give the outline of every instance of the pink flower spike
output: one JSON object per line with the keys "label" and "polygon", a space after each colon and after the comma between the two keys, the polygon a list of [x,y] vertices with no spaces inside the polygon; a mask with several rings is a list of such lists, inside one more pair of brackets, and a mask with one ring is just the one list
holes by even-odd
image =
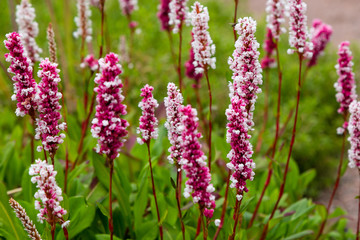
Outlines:
{"label": "pink flower spike", "polygon": [[119,0],[120,7],[122,11],[123,15],[127,16],[131,15],[134,10],[138,10],[138,0]]}
{"label": "pink flower spike", "polygon": [[38,24],[35,20],[36,15],[35,14],[35,10],[32,5],[28,0],[22,0],[20,4],[16,8],[16,21],[18,25],[19,30],[18,31],[21,37],[22,44],[24,45],[24,53],[31,61],[30,65],[32,66],[36,61],[40,61],[40,55],[42,51],[36,43],[35,39],[38,35],[39,31]]}
{"label": "pink flower spike", "polygon": [[209,19],[209,15],[207,7],[202,6],[199,2],[195,2],[190,15],[191,20],[191,24],[193,27],[192,32],[193,36],[193,40],[191,44],[194,52],[194,60],[193,64],[195,67],[195,74],[203,73],[205,70],[205,68],[211,67],[212,69],[216,69],[216,58],[212,56],[215,54],[215,47],[208,31],[209,28],[208,23]]}
{"label": "pink flower spike", "polygon": [[169,17],[170,9],[169,5],[171,1],[172,0],[161,0],[161,2],[159,6],[158,7],[159,11],[158,11],[157,15],[160,21],[161,25],[161,29],[169,32],[171,31],[171,27],[169,23]]}
{"label": "pink flower spike", "polygon": [[141,144],[146,143],[150,141],[150,139],[157,139],[158,135],[158,128],[157,130],[158,121],[156,117],[155,116],[155,108],[159,107],[157,100],[153,98],[153,93],[152,95],[153,87],[146,84],[144,88],[141,89],[141,95],[143,98],[141,102],[140,101],[139,106],[142,110],[142,115],[140,118],[140,125],[137,130],[137,133],[141,135],[137,140],[139,144]]}
{"label": "pink flower spike", "polygon": [[169,15],[169,25],[174,27],[173,28],[173,33],[178,33],[183,23],[188,24],[189,13],[188,10],[187,4],[188,0],[171,0],[170,4],[169,5],[170,11],[168,17]]}
{"label": "pink flower spike", "polygon": [[9,51],[9,53],[5,54],[6,61],[11,63],[7,71],[15,75],[11,78],[14,82],[14,95],[10,98],[14,101],[17,100],[17,108],[15,112],[17,116],[24,117],[27,113],[35,120],[35,111],[33,111],[37,109],[37,104],[35,100],[37,85],[33,77],[33,70],[31,66],[31,62],[24,53],[24,48],[21,42],[19,33],[14,32],[12,33],[6,34],[7,40],[4,41],[5,46]]}
{"label": "pink flower spike", "polygon": [[275,40],[279,40],[280,34],[286,32],[285,28],[280,26],[285,22],[284,16],[287,15],[287,5],[286,0],[268,0],[266,4],[266,8],[267,16],[266,20],[267,22],[267,29],[269,29],[274,39]]}
{"label": "pink flower spike", "polygon": [[233,72],[232,78],[233,80],[230,96],[237,95],[243,100],[247,110],[247,123],[250,127],[254,125],[253,120],[253,112],[257,98],[257,94],[261,92],[261,90],[258,86],[262,84],[262,70],[258,59],[259,57],[259,44],[256,39],[255,35],[256,29],[256,21],[251,18],[252,17],[247,17],[239,19],[235,27],[239,37],[235,44],[235,49],[233,53],[233,58],[230,57],[228,61],[230,68]]}
{"label": "pink flower spike", "polygon": [[311,67],[317,64],[318,57],[322,54],[326,46],[330,40],[330,38],[332,34],[332,28],[331,26],[324,23],[320,20],[318,19],[314,19],[313,22],[311,32],[311,41],[313,45],[312,56],[312,57],[307,64],[308,67]]}
{"label": "pink flower spike", "polygon": [[295,51],[307,58],[312,58],[312,52],[313,46],[312,42],[308,42],[309,36],[307,26],[307,20],[306,11],[307,7],[306,3],[301,0],[290,0],[290,19],[289,40],[289,44],[291,48],[287,50],[289,55],[295,52]]}
{"label": "pink flower spike", "polygon": [[[31,182],[37,184],[38,191],[34,194],[35,200],[35,209],[41,212],[37,215],[38,219],[42,224],[44,220],[59,222],[64,228],[68,225],[70,221],[64,221],[63,216],[67,214],[66,210],[60,206],[60,202],[63,200],[61,188],[57,184],[55,178],[57,174],[52,165],[47,164],[46,161],[41,161],[39,158],[29,169],[29,175],[32,176]],[[51,216],[54,216],[54,220],[48,218]]]}
{"label": "pink flower spike", "polygon": [[91,71],[95,72],[98,68],[98,60],[93,56],[95,55],[91,54],[87,56],[86,56],[83,61],[80,65],[81,68],[89,67]]}
{"label": "pink flower spike", "polygon": [[164,102],[166,110],[166,114],[167,118],[165,125],[168,131],[168,138],[170,142],[171,146],[168,150],[170,154],[168,157],[169,162],[172,164],[175,162],[178,167],[182,153],[181,138],[181,133],[182,124],[181,122],[182,114],[180,111],[183,105],[183,99],[182,95],[174,83],[169,83],[167,87],[167,97],[165,97]]}
{"label": "pink flower spike", "polygon": [[[192,86],[194,88],[200,88],[200,79],[202,78],[203,74],[201,73],[196,73],[194,64],[195,58],[195,56],[193,48],[191,46],[190,51],[190,57],[189,61],[185,63],[186,73],[186,75],[187,77],[192,79],[196,81],[195,82]],[[194,40],[194,38],[192,38],[192,43]]]}
{"label": "pink flower spike", "polygon": [[267,34],[264,42],[264,46],[263,47],[266,53],[266,55],[261,61],[261,65],[262,69],[268,68],[272,68],[276,66],[276,62],[274,58],[272,58],[273,53],[276,47],[276,43],[274,41],[273,34],[272,36],[272,32],[268,27],[267,32]]}
{"label": "pink flower spike", "polygon": [[95,83],[99,85],[94,90],[97,94],[96,98],[97,102],[95,117],[92,122],[91,132],[93,137],[98,139],[98,143],[96,150],[98,153],[105,154],[112,160],[119,156],[120,148],[124,145],[125,140],[124,137],[126,137],[128,133],[126,129],[129,125],[129,123],[120,117],[127,114],[126,109],[126,105],[122,104],[124,97],[122,94],[122,90],[123,84],[118,76],[121,72],[121,65],[118,64],[119,60],[117,55],[113,53],[110,53],[105,56],[107,57],[99,59],[100,73],[96,74]]}
{"label": "pink flower spike", "polygon": [[[35,131],[36,132],[35,139],[40,139],[45,150],[50,153],[51,158],[53,158],[59,146],[58,145],[62,143],[65,136],[64,132],[59,135],[61,130],[65,130],[66,126],[66,123],[58,124],[61,117],[60,111],[61,107],[58,101],[62,98],[62,94],[58,90],[58,84],[61,80],[59,74],[60,70],[57,68],[58,64],[56,63],[51,63],[47,57],[46,59],[41,62],[40,65],[41,70],[38,71],[38,77],[41,78],[41,82],[39,83],[38,88],[39,92],[37,97],[38,105],[39,116],[36,120],[37,127]],[[38,146],[38,151],[42,151],[42,148]]]}
{"label": "pink flower spike", "polygon": [[349,134],[350,135],[348,139],[350,143],[351,147],[348,151],[349,163],[349,167],[353,168],[356,167],[360,169],[360,102],[359,102],[355,100],[350,104],[349,109],[350,115],[348,128]]}
{"label": "pink flower spike", "polygon": [[91,42],[92,38],[92,22],[90,18],[91,16],[90,4],[89,0],[77,0],[77,13],[78,15],[74,18],[75,24],[76,22],[77,30],[72,35],[76,38],[82,38],[87,42]]}
{"label": "pink flower spike", "polygon": [[194,203],[199,203],[200,208],[204,208],[204,215],[208,218],[212,217],[215,206],[215,196],[212,194],[215,189],[211,183],[210,185],[211,177],[209,169],[207,166],[206,157],[201,149],[201,145],[198,138],[202,138],[201,133],[198,132],[198,121],[196,109],[191,108],[189,104],[188,106],[180,108],[180,112],[183,114],[182,119],[182,135],[181,137],[183,150],[181,162],[182,163],[182,167],[185,171],[188,179],[184,191],[184,197],[187,198],[191,195]]}
{"label": "pink flower spike", "polygon": [[352,53],[349,48],[350,43],[345,41],[340,44],[338,53],[339,57],[338,59],[338,63],[335,67],[337,71],[338,76],[339,76],[338,80],[334,85],[337,92],[336,97],[337,101],[340,103],[340,107],[337,112],[343,114],[347,112],[351,103],[357,98],[355,81],[354,79],[353,66],[352,57],[353,59]]}

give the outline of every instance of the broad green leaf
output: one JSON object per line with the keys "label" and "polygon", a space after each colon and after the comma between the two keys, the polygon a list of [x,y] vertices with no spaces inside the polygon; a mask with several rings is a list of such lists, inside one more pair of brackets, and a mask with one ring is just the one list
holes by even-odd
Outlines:
{"label": "broad green leaf", "polygon": [[[111,238],[110,239],[110,234],[97,234],[95,235],[96,239],[97,240],[110,240]],[[115,236],[113,236],[113,239],[116,240],[121,240],[121,239]]]}
{"label": "broad green leaf", "polygon": [[304,231],[297,233],[285,238],[284,240],[293,240],[300,239],[306,236],[312,235],[314,232],[311,230],[304,230]]}

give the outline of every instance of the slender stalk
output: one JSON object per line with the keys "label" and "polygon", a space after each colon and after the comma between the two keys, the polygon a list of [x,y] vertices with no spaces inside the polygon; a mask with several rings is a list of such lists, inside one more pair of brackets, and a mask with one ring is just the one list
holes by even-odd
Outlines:
{"label": "slender stalk", "polygon": [[237,15],[238,3],[239,0],[234,0],[235,2],[235,7],[234,14],[233,25],[234,23],[233,28],[234,39],[236,42],[237,38],[237,34],[235,28],[236,23],[237,19]]}
{"label": "slender stalk", "polygon": [[230,169],[228,172],[227,183],[225,192],[224,201],[222,208],[222,211],[220,221],[220,225],[219,225],[215,234],[213,240],[216,240],[223,226],[225,213],[226,212],[227,202],[228,193],[229,187],[229,182],[231,174],[231,173]]}
{"label": "slender stalk", "polygon": [[154,179],[153,175],[151,159],[150,148],[150,141],[147,141],[146,143],[147,145],[149,161],[150,172],[151,174],[152,187],[155,203],[156,206],[157,216],[159,227],[160,236],[161,240],[163,240],[163,228],[161,223],[159,209],[157,199],[155,187]]}
{"label": "slender stalk", "polygon": [[[357,227],[356,236],[356,240],[359,240],[360,230],[360,198],[358,198],[359,203],[358,206],[358,214]],[[359,186],[359,197],[360,195],[360,184]],[[360,169],[359,171],[359,177],[360,175]]]}
{"label": "slender stalk", "polygon": [[185,240],[185,228],[182,217],[181,206],[181,188],[182,178],[182,174],[180,166],[175,167],[177,168],[177,174],[176,191],[175,189],[176,193],[177,206],[179,214],[179,218],[181,226],[182,232],[183,240]]}
{"label": "slender stalk", "polygon": [[239,218],[241,214],[239,212],[240,207],[242,200],[242,199],[239,201],[240,200],[236,200],[236,203],[234,211],[234,215],[233,217],[235,222],[234,223],[233,231],[231,235],[229,236],[228,240],[234,240],[236,235],[236,230],[238,222],[239,222]]}
{"label": "slender stalk", "polygon": [[209,157],[208,163],[209,165],[209,170],[211,173],[211,168],[212,150],[211,146],[212,140],[211,142],[212,138],[212,96],[210,83],[208,75],[208,67],[207,64],[204,68],[205,70],[204,72],[206,77],[208,89],[209,99],[209,122],[208,127],[209,125],[208,134],[208,139]]}
{"label": "slender stalk", "polygon": [[15,10],[15,5],[14,0],[8,0],[10,13],[11,24],[12,28],[13,31],[17,31],[16,17]]}
{"label": "slender stalk", "polygon": [[273,209],[269,219],[265,226],[264,226],[262,234],[260,239],[263,240],[266,238],[267,232],[269,225],[270,220],[272,219],[274,215],[284,191],[287,175],[289,167],[290,158],[292,153],[293,146],[295,141],[298,112],[300,99],[301,87],[301,75],[302,67],[303,55],[299,53],[298,52],[299,62],[299,73],[298,80],[297,99],[295,115],[295,116],[292,134],[289,151],[286,164],[282,183],[280,187],[279,195],[275,205]]}
{"label": "slender stalk", "polygon": [[173,45],[173,39],[170,31],[167,31],[167,33],[169,40],[170,48],[172,59],[175,69],[176,70],[177,70],[176,57]]}
{"label": "slender stalk", "polygon": [[[319,231],[317,235],[316,239],[319,239],[322,234],[327,221],[331,206],[340,181],[344,155],[345,150],[346,136],[346,131],[344,131],[343,136],[341,154],[340,159],[337,171],[337,176],[333,190],[327,206],[327,210],[325,218],[322,223]],[[347,116],[347,111],[344,115],[344,119],[346,122]]]}
{"label": "slender stalk", "polygon": [[110,213],[109,223],[110,239],[113,240],[113,222],[112,205],[112,182],[113,176],[114,164],[114,160],[111,160],[108,156],[108,160],[110,164],[110,171],[109,188],[109,215]]}
{"label": "slender stalk", "polygon": [[63,228],[64,235],[66,240],[68,240],[69,239],[68,232],[66,228]]}
{"label": "slender stalk", "polygon": [[269,100],[269,81],[270,77],[269,75],[270,71],[268,67],[264,69],[265,73],[265,85],[264,104],[264,115],[263,122],[261,130],[259,134],[258,140],[256,146],[256,152],[260,152],[262,144],[263,139],[263,135],[266,129],[266,127],[268,119]]}
{"label": "slender stalk", "polygon": [[[34,143],[34,137],[31,133],[30,145],[31,149],[31,163],[34,163],[35,162],[35,158]],[[32,125],[35,132],[36,125],[35,127],[35,122],[32,118]]]}
{"label": "slender stalk", "polygon": [[206,240],[207,240],[208,233],[206,224],[204,218],[204,207],[199,207],[200,211],[201,225],[202,225],[203,233],[203,239]]}
{"label": "slender stalk", "polygon": [[182,50],[182,31],[183,23],[182,21],[179,27],[179,47],[178,62],[178,66],[177,70],[179,79],[179,84],[180,92],[182,92],[183,83],[182,80],[181,62]]}
{"label": "slender stalk", "polygon": [[104,37],[104,26],[105,14],[104,10],[105,4],[105,0],[100,0],[101,19],[101,44],[99,50],[99,60],[102,57],[103,53]]}
{"label": "slender stalk", "polygon": [[200,213],[198,220],[196,233],[195,238],[196,239],[200,233],[201,229],[201,221],[202,223],[201,219],[201,215]]}

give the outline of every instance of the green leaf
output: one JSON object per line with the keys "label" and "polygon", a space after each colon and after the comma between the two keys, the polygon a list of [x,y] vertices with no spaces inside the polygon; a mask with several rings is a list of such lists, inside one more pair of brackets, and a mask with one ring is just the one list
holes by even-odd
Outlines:
{"label": "green leaf", "polygon": [[172,186],[176,191],[176,184],[172,177],[170,177],[170,181]]}
{"label": "green leaf", "polygon": [[[111,238],[109,234],[96,234],[95,236],[96,240],[110,240]],[[121,239],[115,236],[113,236],[113,239],[116,240],[121,240]]]}
{"label": "green leaf", "polygon": [[0,228],[2,232],[7,239],[14,239],[21,240],[26,239],[25,231],[22,226],[19,219],[18,221],[16,217],[16,216],[9,204],[9,199],[6,193],[6,189],[5,185],[1,182],[0,183],[0,224],[1,222]]}
{"label": "green leaf", "polygon": [[68,176],[68,181],[67,179],[68,184],[66,185],[71,186],[72,183],[75,178],[81,174],[81,172],[89,165],[85,162],[81,163],[80,165],[76,166],[74,170],[71,170]]}
{"label": "green leaf", "polygon": [[299,239],[306,236],[311,235],[314,233],[312,230],[304,230],[304,231],[297,233],[285,238],[284,240],[294,240]]}
{"label": "green leaf", "polygon": [[334,218],[347,215],[347,212],[343,209],[339,207],[337,207],[329,216],[329,218]]}
{"label": "green leaf", "polygon": [[108,218],[110,218],[110,216],[109,212],[101,203],[97,202],[96,203],[96,204],[102,213],[102,214]]}
{"label": "green leaf", "polygon": [[144,220],[143,217],[147,203],[147,198],[148,191],[147,193],[148,185],[148,177],[147,179],[148,172],[148,168],[143,168],[139,176],[139,178],[138,182],[140,182],[140,184],[138,192],[135,200],[134,207],[134,224],[136,234],[137,232],[140,228],[142,221]]}
{"label": "green leaf", "polygon": [[245,200],[244,198],[245,201],[243,201],[240,207],[240,213],[244,212],[248,207],[250,203],[251,203],[254,198],[255,197],[251,197]]}

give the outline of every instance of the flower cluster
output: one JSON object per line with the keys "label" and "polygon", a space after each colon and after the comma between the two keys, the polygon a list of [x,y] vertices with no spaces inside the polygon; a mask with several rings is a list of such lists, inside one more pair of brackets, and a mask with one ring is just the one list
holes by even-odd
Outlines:
{"label": "flower cluster", "polygon": [[338,59],[338,63],[335,67],[337,71],[338,76],[339,76],[338,80],[334,85],[337,92],[336,97],[337,100],[340,104],[340,108],[338,109],[338,113],[345,113],[347,112],[352,101],[357,98],[355,81],[354,78],[354,74],[352,69],[353,65],[352,58],[353,58],[352,53],[349,48],[350,43],[345,41],[340,44],[338,53],[339,57]]}
{"label": "flower cluster", "polygon": [[67,211],[60,206],[60,202],[63,200],[61,188],[57,184],[55,178],[57,173],[54,169],[52,165],[47,164],[46,161],[41,161],[39,158],[34,165],[33,163],[29,169],[29,175],[32,176],[31,181],[32,183],[36,183],[39,190],[36,192],[34,196],[37,200],[35,200],[35,209],[41,212],[37,215],[39,220],[42,224],[43,220],[50,221],[54,221],[60,223],[62,228],[67,227],[70,222],[63,219],[63,216],[67,214]]}
{"label": "flower cluster", "polygon": [[83,61],[80,65],[81,68],[89,67],[91,71],[95,72],[98,68],[98,60],[93,56],[95,55],[91,54],[87,56],[86,56]]}
{"label": "flower cluster", "polygon": [[355,100],[350,104],[349,108],[350,116],[348,130],[350,135],[348,139],[351,145],[350,149],[348,151],[349,163],[349,167],[353,168],[356,167],[360,169],[360,102],[359,102]]}
{"label": "flower cluster", "polygon": [[317,64],[318,57],[322,54],[327,44],[330,40],[330,38],[332,34],[332,30],[331,26],[324,23],[320,20],[318,19],[314,19],[312,25],[311,32],[310,30],[311,36],[311,41],[313,45],[312,56],[312,57],[307,64],[308,67],[311,67]]}
{"label": "flower cluster", "polygon": [[48,42],[49,50],[50,61],[55,63],[56,62],[57,62],[56,52],[56,48],[55,35],[52,26],[52,24],[50,23],[47,30],[47,38]]}
{"label": "flower cluster", "polygon": [[27,57],[31,60],[31,65],[40,60],[39,54],[43,52],[36,43],[35,39],[39,32],[38,23],[34,20],[36,15],[35,14],[35,10],[31,4],[28,0],[22,0],[20,4],[16,8],[16,21],[18,25],[19,30],[18,31],[21,36],[21,40],[24,46],[24,52]]}
{"label": "flower cluster", "polygon": [[168,15],[169,17],[169,25],[172,26],[173,26],[173,33],[178,33],[184,22],[187,24],[188,22],[188,9],[187,4],[188,0],[171,0],[170,4],[169,5],[170,11]]}
{"label": "flower cluster", "polygon": [[[59,124],[59,120],[61,119],[61,115],[59,111],[61,108],[59,101],[63,95],[58,91],[58,84],[61,80],[59,74],[60,70],[57,68],[58,64],[56,63],[51,63],[47,58],[41,62],[40,65],[41,70],[38,71],[38,77],[41,78],[41,82],[38,85],[38,93],[37,97],[38,105],[39,118],[36,119],[37,127],[35,131],[36,132],[35,139],[41,139],[42,144],[45,150],[49,152],[51,157],[53,157],[60,144],[63,142],[63,138],[66,138],[64,133],[59,134],[61,130],[65,130],[66,126],[66,123]],[[38,151],[42,150],[42,146],[38,146]]]}
{"label": "flower cluster", "polygon": [[193,40],[191,44],[194,52],[194,60],[193,64],[195,68],[195,74],[202,73],[208,67],[215,69],[216,58],[212,56],[215,54],[215,47],[208,31],[209,28],[208,23],[209,19],[209,15],[207,7],[203,7],[199,2],[195,2],[190,15],[191,23],[193,27],[192,32],[193,36]]}
{"label": "flower cluster", "polygon": [[24,208],[16,201],[12,198],[9,201],[10,205],[13,209],[16,214],[16,216],[22,223],[24,227],[24,228],[27,232],[30,239],[35,240],[41,240],[41,237],[35,226],[28,216]]}
{"label": "flower cluster", "polygon": [[233,58],[229,58],[230,69],[233,71],[233,83],[229,83],[230,97],[231,103],[226,111],[226,115],[228,120],[227,129],[227,141],[231,146],[231,150],[227,157],[231,160],[226,166],[233,171],[231,178],[232,183],[230,187],[237,189],[237,200],[240,201],[243,196],[243,191],[247,192],[246,180],[253,180],[255,164],[251,158],[253,153],[252,146],[249,141],[250,137],[249,133],[252,129],[253,124],[253,111],[255,107],[255,103],[257,98],[257,94],[261,92],[259,86],[262,82],[261,68],[258,60],[259,56],[258,50],[259,46],[254,35],[256,31],[256,22],[251,18],[240,18],[235,28],[238,32],[239,37],[235,44],[235,50],[233,54]]}
{"label": "flower cluster", "polygon": [[170,154],[168,157],[169,162],[172,164],[175,162],[178,167],[178,163],[180,160],[182,152],[181,139],[181,122],[182,114],[180,110],[183,105],[183,98],[180,92],[174,83],[169,83],[167,87],[167,97],[165,97],[164,102],[166,109],[166,113],[167,119],[165,123],[165,127],[167,128],[168,132],[168,138],[170,142],[171,146],[168,150]]}
{"label": "flower cluster", "polygon": [[263,47],[266,53],[266,55],[261,61],[261,65],[262,69],[268,68],[272,68],[276,66],[276,64],[275,60],[272,56],[274,51],[276,47],[276,43],[274,41],[273,34],[272,36],[272,32],[268,27],[267,32],[267,34],[264,42],[264,46]]}
{"label": "flower cluster", "polygon": [[74,20],[78,29],[73,34],[75,38],[77,38],[81,37],[84,41],[89,42],[91,42],[92,38],[92,22],[90,18],[91,16],[90,4],[89,0],[77,0],[77,5],[78,15]]}
{"label": "flower cluster", "polygon": [[169,15],[170,9],[169,5],[171,0],[161,0],[161,4],[158,7],[159,10],[157,15],[161,23],[161,29],[170,32],[171,28],[170,24],[169,23]]}
{"label": "flower cluster", "polygon": [[119,0],[119,2],[122,12],[125,16],[129,16],[134,10],[138,10],[138,1],[136,0]]}
{"label": "flower cluster", "polygon": [[[194,88],[200,88],[200,79],[202,78],[203,74],[201,73],[196,73],[194,64],[195,58],[194,50],[192,46],[190,49],[190,58],[185,64],[186,72],[186,76],[190,78],[195,80],[195,83],[191,86]],[[194,38],[192,38],[192,43],[194,40]]]}
{"label": "flower cluster", "polygon": [[296,51],[300,54],[307,58],[312,58],[312,51],[313,47],[311,42],[308,41],[309,36],[307,26],[307,20],[306,11],[307,7],[306,3],[301,0],[290,0],[290,10],[289,8],[290,16],[289,42],[291,48],[287,50],[289,55]]}
{"label": "flower cluster", "polygon": [[231,95],[237,95],[243,99],[247,112],[247,123],[250,127],[254,125],[253,120],[253,111],[255,107],[254,105],[257,98],[257,94],[261,92],[261,90],[258,86],[262,84],[261,66],[258,59],[259,57],[259,50],[258,52],[259,44],[255,38],[256,26],[256,21],[251,18],[246,17],[239,20],[235,27],[238,33],[239,37],[235,44],[235,49],[232,55],[234,58],[229,58],[228,62],[233,73],[232,77],[233,81],[233,86]]}
{"label": "flower cluster", "polygon": [[202,209],[204,207],[204,215],[208,218],[212,218],[215,205],[215,197],[212,193],[215,189],[211,183],[210,185],[211,175],[206,162],[206,157],[201,149],[201,145],[199,142],[199,138],[201,138],[201,133],[198,132],[198,119],[196,110],[189,105],[181,108],[180,111],[183,115],[181,120],[183,125],[182,134],[181,138],[183,150],[181,161],[182,163],[182,167],[185,171],[188,179],[184,191],[184,197],[187,198],[191,195],[194,203],[198,203]]}
{"label": "flower cluster", "polygon": [[284,18],[287,12],[287,4],[285,0],[268,0],[266,5],[267,19],[266,17],[267,25],[267,29],[269,29],[270,30],[273,37],[276,41],[279,40],[279,37],[281,33],[285,33],[286,29],[280,25],[286,22]]}
{"label": "flower cluster", "polygon": [[143,98],[142,100],[139,104],[139,106],[142,110],[142,115],[140,118],[140,125],[137,130],[137,133],[141,135],[137,140],[139,144],[142,144],[147,142],[151,139],[157,139],[158,135],[158,128],[157,130],[158,121],[156,117],[155,116],[155,110],[158,106],[158,104],[157,100],[153,98],[153,93],[152,95],[153,87],[146,84],[141,90],[141,95]]}
{"label": "flower cluster", "polygon": [[126,129],[130,124],[125,120],[119,117],[126,114],[126,105],[122,104],[124,97],[122,94],[122,89],[123,85],[120,78],[118,76],[121,72],[121,65],[118,64],[119,60],[117,55],[113,53],[108,53],[106,57],[99,60],[100,71],[95,78],[95,83],[99,85],[94,90],[97,94],[96,98],[97,102],[95,117],[92,122],[91,132],[93,137],[98,139],[98,144],[96,150],[99,153],[105,154],[112,160],[116,158],[119,155],[120,149],[123,145],[125,140],[124,137],[128,134]]}
{"label": "flower cluster", "polygon": [[251,158],[253,153],[252,146],[249,140],[251,136],[248,133],[250,129],[247,123],[247,113],[246,104],[243,98],[242,98],[237,94],[231,95],[234,91],[233,84],[229,83],[231,103],[226,111],[227,121],[228,119],[226,141],[231,145],[231,149],[227,156],[231,162],[227,163],[227,167],[233,171],[233,173],[230,179],[233,183],[229,187],[237,189],[237,194],[236,196],[238,201],[242,200],[243,192],[248,192],[246,185],[246,180],[253,180],[255,174],[252,170],[255,168],[255,164]]}
{"label": "flower cluster", "polygon": [[28,114],[35,120],[35,109],[37,108],[37,104],[35,100],[36,92],[37,85],[33,77],[33,71],[30,65],[31,61],[24,55],[24,49],[20,39],[20,35],[15,32],[6,35],[7,39],[4,42],[5,46],[9,51],[9,53],[5,54],[6,61],[11,63],[10,67],[8,68],[8,72],[15,74],[12,78],[14,82],[14,95],[11,97],[13,101],[17,100],[17,108],[15,112],[17,116],[21,116],[22,117]]}

